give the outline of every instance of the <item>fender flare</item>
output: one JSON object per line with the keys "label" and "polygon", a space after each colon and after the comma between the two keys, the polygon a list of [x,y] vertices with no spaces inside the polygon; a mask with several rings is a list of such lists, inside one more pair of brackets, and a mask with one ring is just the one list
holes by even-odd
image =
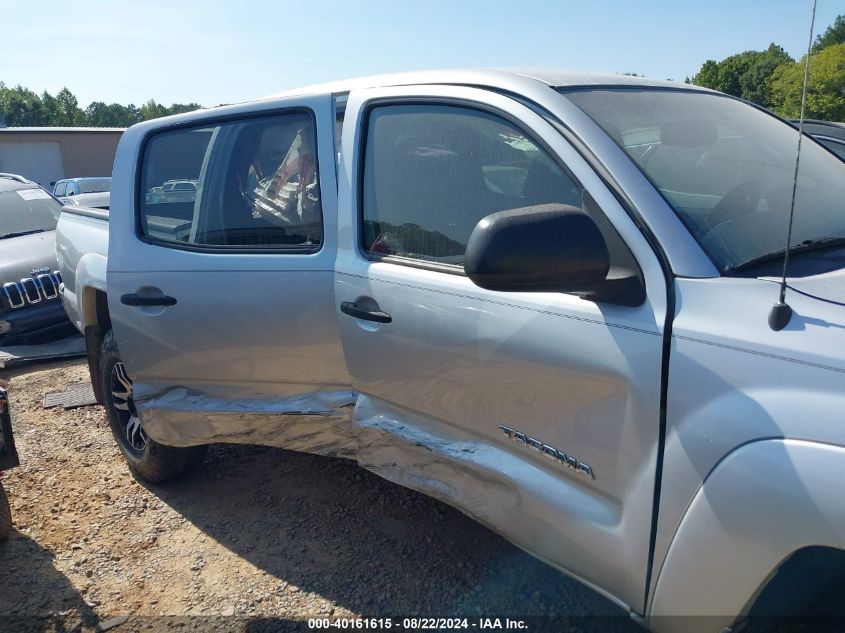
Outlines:
{"label": "fender flare", "polygon": [[83,256],[77,264],[75,289],[78,294],[76,300],[79,310],[80,329],[97,324],[96,297],[96,291],[106,292],[107,257],[94,253],[90,253]]}
{"label": "fender flare", "polygon": [[648,614],[649,626],[658,631],[670,631],[680,627],[690,631],[691,619],[679,624],[678,616],[706,616],[707,630],[719,630],[744,614],[781,563],[797,550],[810,546],[824,546],[845,549],[845,508],[840,487],[831,483],[845,481],[845,447],[801,440],[769,439],[745,444],[726,456],[709,475],[693,499],[676,532],[659,575]]}

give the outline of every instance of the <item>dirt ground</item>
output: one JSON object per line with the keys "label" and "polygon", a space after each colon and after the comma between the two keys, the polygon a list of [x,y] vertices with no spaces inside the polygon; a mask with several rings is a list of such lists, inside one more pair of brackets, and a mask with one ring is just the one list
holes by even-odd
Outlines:
{"label": "dirt ground", "polygon": [[540,563],[450,507],[390,483],[348,461],[251,446],[213,446],[200,470],[167,486],[149,486],[133,480],[112,438],[101,407],[42,409],[43,394],[89,379],[83,360],[39,365],[0,374],[0,382],[10,385],[14,429],[22,466],[2,476],[12,507],[15,532],[0,548],[0,630],[54,631],[219,630],[256,631],[303,628],[309,618],[436,616],[543,616],[530,621],[532,630],[582,631],[599,630],[642,631],[621,610],[588,589]]}

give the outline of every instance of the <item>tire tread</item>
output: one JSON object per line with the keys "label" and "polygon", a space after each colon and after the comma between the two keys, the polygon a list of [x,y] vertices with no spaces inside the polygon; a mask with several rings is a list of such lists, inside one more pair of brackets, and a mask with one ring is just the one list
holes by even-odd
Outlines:
{"label": "tire tread", "polygon": [[130,452],[124,444],[116,410],[110,403],[110,385],[112,366],[121,359],[112,331],[108,330],[102,338],[102,351],[100,359],[100,378],[106,402],[104,404],[111,429],[118,446],[125,458],[131,472],[136,478],[155,484],[173,479],[197,467],[203,460],[207,451],[207,445],[187,447],[173,447],[160,444],[148,437],[144,450],[140,457]]}

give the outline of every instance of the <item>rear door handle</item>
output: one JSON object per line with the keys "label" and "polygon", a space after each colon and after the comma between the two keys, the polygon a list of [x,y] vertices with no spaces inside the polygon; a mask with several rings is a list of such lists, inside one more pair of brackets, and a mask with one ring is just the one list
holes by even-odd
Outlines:
{"label": "rear door handle", "polygon": [[145,306],[174,306],[177,302],[176,298],[169,296],[147,297],[142,297],[136,294],[132,293],[130,294],[125,294],[120,297],[120,300],[123,305],[138,307]]}
{"label": "rear door handle", "polygon": [[388,314],[377,309],[373,310],[369,310],[361,308],[353,302],[342,302],[339,307],[343,313],[355,318],[372,321],[380,323],[392,323],[392,317]]}

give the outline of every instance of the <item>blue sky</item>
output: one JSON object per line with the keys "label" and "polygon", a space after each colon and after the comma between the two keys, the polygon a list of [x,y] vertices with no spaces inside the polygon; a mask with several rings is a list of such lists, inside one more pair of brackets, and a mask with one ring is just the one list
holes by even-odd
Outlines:
{"label": "blue sky", "polygon": [[[780,44],[797,59],[806,49],[811,0],[720,0],[558,1],[440,0],[413,1],[301,0],[148,0],[36,0],[3,7],[3,36],[0,42],[0,81],[54,93],[65,86],[76,94],[83,108],[92,100],[139,104],[150,98],[165,104],[194,101],[207,106],[253,98],[300,85],[369,74],[427,68],[512,66],[551,67],[609,72],[634,72],[657,78],[681,80],[695,73],[706,58],[720,59],[741,50],[765,48],[771,41]],[[844,0],[818,0],[816,28],[823,29],[845,10]]]}

